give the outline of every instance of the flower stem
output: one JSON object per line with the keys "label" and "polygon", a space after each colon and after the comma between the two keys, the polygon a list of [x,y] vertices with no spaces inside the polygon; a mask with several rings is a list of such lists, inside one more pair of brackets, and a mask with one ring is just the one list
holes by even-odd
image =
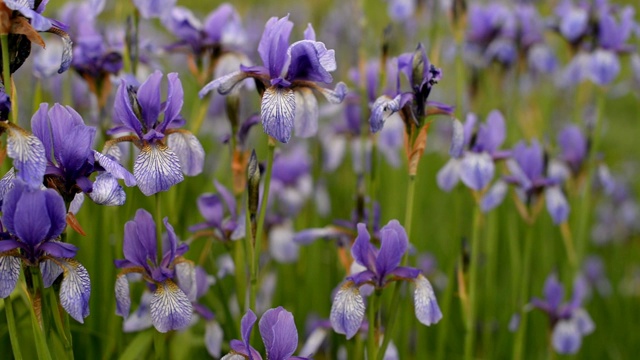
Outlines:
{"label": "flower stem", "polygon": [[258,263],[262,242],[262,238],[264,231],[264,225],[269,198],[270,186],[272,175],[275,149],[276,145],[275,140],[269,137],[268,142],[267,167],[263,190],[263,195],[261,201],[259,215],[256,230],[255,237],[251,247],[251,282],[250,305],[251,309],[255,310],[257,289],[258,267]]}
{"label": "flower stem", "polygon": [[13,355],[16,360],[21,360],[22,358],[18,336],[17,325],[16,327],[15,317],[13,309],[11,296],[7,296],[4,300],[4,303],[7,320],[8,327]]}
{"label": "flower stem", "polygon": [[[211,96],[207,96],[206,98],[201,100],[197,97],[196,98],[199,103],[197,110],[195,114],[195,118],[193,121],[191,131],[194,135],[198,135],[198,134],[206,116],[209,107]],[[232,138],[234,136],[232,133]]]}
{"label": "flower stem", "polygon": [[[379,349],[377,359],[382,360],[389,344],[391,340],[391,334],[394,328],[400,306],[398,306],[400,298],[400,292],[402,284],[400,281],[397,281],[394,286],[391,303],[392,304],[389,315],[382,344]],[[405,226],[405,230],[409,238],[411,238],[411,231],[413,208],[415,191],[416,179],[416,175],[410,175],[409,178],[408,188],[406,198]],[[402,265],[407,264],[407,256],[405,255],[402,261]]]}
{"label": "flower stem", "polygon": [[377,354],[378,347],[376,346],[378,345],[376,337],[377,327],[376,315],[378,306],[379,305],[377,291],[375,294],[371,294],[368,298],[368,331],[367,354],[368,358],[375,359]]}
{"label": "flower stem", "polygon": [[71,337],[68,321],[68,317],[67,316],[66,327],[63,323],[64,314],[63,313],[58,305],[56,294],[53,288],[46,289],[48,300],[48,305],[50,306],[54,320],[54,323],[57,331],[62,339],[65,352],[66,359],[74,359]]}
{"label": "flower stem", "polygon": [[472,359],[474,356],[476,333],[475,327],[476,321],[478,282],[478,267],[480,247],[480,234],[482,223],[482,215],[479,204],[474,207],[473,226],[469,272],[469,293],[468,316],[466,320],[465,347],[465,359]]}
{"label": "flower stem", "polygon": [[[530,225],[526,230],[524,259],[522,265],[520,284],[521,284],[519,302],[524,304],[527,300],[529,287],[531,264],[533,245],[533,229]],[[523,355],[524,346],[527,323],[527,311],[521,311],[520,322],[516,336],[514,347],[513,359],[518,360],[522,359]]]}
{"label": "flower stem", "polygon": [[39,267],[33,266],[28,266],[31,280],[30,298],[31,302],[31,306],[29,306],[32,323],[32,328],[36,345],[36,349],[39,359],[51,360],[51,356],[45,335],[46,331],[42,320],[43,314],[42,304],[43,286],[41,274]]}
{"label": "flower stem", "polygon": [[13,95],[12,82],[10,70],[9,45],[8,34],[1,34],[0,36],[2,59],[2,63],[3,69],[2,73],[3,81],[5,88],[5,92],[11,100],[12,109],[11,114],[11,118],[13,123],[17,123],[17,104],[16,100]]}
{"label": "flower stem", "polygon": [[582,201],[580,201],[577,234],[577,262],[579,263],[584,253],[587,242],[587,231],[589,224],[589,219],[591,214],[592,186],[597,167],[595,163],[600,149],[601,130],[602,122],[602,117],[604,110],[606,94],[603,89],[598,89],[597,93],[595,126],[592,135],[592,146],[589,151],[588,162],[588,167],[587,174],[582,191]]}
{"label": "flower stem", "polygon": [[576,251],[573,243],[573,239],[568,222],[563,222],[560,226],[561,233],[564,244],[570,264],[574,271],[577,271],[578,264]]}

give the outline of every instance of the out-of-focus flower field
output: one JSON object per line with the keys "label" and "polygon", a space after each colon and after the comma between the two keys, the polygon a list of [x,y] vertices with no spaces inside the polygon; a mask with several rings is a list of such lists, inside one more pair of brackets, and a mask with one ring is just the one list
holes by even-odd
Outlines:
{"label": "out-of-focus flower field", "polygon": [[0,357],[20,359],[381,359],[629,359],[640,351],[640,206],[638,202],[640,165],[640,21],[636,0],[369,0],[323,1],[69,0],[0,0],[0,205]]}

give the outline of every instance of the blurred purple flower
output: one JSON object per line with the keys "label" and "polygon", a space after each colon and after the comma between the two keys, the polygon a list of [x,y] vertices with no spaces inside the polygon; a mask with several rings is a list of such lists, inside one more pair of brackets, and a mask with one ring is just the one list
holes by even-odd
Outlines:
{"label": "blurred purple flower", "polygon": [[435,324],[442,318],[442,314],[437,303],[431,284],[419,269],[400,266],[401,260],[408,248],[408,240],[406,232],[397,220],[392,220],[380,230],[381,247],[377,249],[370,243],[370,236],[365,224],[358,224],[358,235],[351,250],[353,257],[357,263],[365,268],[365,270],[349,276],[335,295],[332,306],[330,318],[332,326],[337,333],[345,334],[349,340],[356,334],[364,318],[365,304],[359,289],[364,285],[370,285],[378,289],[384,288],[389,282],[402,280],[411,282],[416,286],[414,294],[415,313],[419,321],[426,325]]}
{"label": "blurred purple flower", "polygon": [[78,322],[83,323],[83,319],[89,315],[89,300],[91,291],[89,275],[86,269],[74,259],[77,249],[74,245],[58,241],[66,226],[66,210],[64,201],[56,191],[49,189],[45,190],[35,189],[18,179],[13,182],[13,188],[5,195],[2,207],[2,224],[4,228],[0,234],[0,268],[4,269],[0,281],[0,297],[5,298],[12,293],[17,283],[22,265],[41,268],[45,288],[50,287],[59,276],[63,275],[59,293],[61,306]]}
{"label": "blurred purple flower", "polygon": [[133,0],[133,2],[142,17],[146,19],[163,17],[162,16],[173,8],[177,0]]}
{"label": "blurred purple flower", "polygon": [[312,90],[320,91],[331,103],[340,103],[346,95],[346,86],[339,82],[334,91],[321,87],[318,83],[330,84],[334,78],[328,73],[336,70],[335,54],[333,50],[327,50],[324,43],[315,41],[315,33],[310,26],[305,33],[305,39],[289,45],[289,39],[293,24],[287,16],[279,19],[273,16],[266,24],[258,49],[264,66],[241,66],[240,70],[216,79],[205,86],[199,93],[202,97],[215,88],[220,94],[226,95],[241,81],[250,77],[261,83],[261,118],[265,133],[286,144],[290,139],[294,128],[298,136],[305,137],[313,136],[317,131],[317,117],[318,112],[317,101]]}
{"label": "blurred purple flower", "polygon": [[499,111],[495,110],[488,114],[485,124],[480,124],[476,132],[477,118],[475,114],[469,114],[463,127],[456,119],[454,123],[454,128],[451,153],[452,157],[442,169],[437,173],[437,181],[439,188],[450,192],[460,179],[466,186],[475,191],[481,191],[490,183],[494,176],[495,170],[495,161],[503,159],[509,156],[509,152],[499,149],[506,137],[505,119]]}
{"label": "blurred purple flower", "polygon": [[[266,310],[259,322],[259,329],[265,348],[267,356],[269,360],[308,359],[304,357],[292,356],[298,345],[298,335],[293,316],[290,312],[281,307]],[[241,319],[241,329],[242,341],[234,339],[230,341],[231,352],[222,358],[224,360],[230,360],[242,358],[253,360],[262,360],[262,356],[249,344],[252,330],[258,317],[250,309]]]}
{"label": "blurred purple flower", "polygon": [[595,325],[590,317],[584,308],[582,308],[582,303],[587,287],[585,280],[581,276],[575,279],[572,297],[568,303],[562,303],[564,295],[564,290],[562,285],[558,280],[556,274],[552,273],[546,280],[544,288],[544,299],[532,298],[530,305],[547,313],[552,328],[551,343],[556,352],[560,354],[573,354],[577,353],[581,345],[582,337],[591,333],[595,330]]}
{"label": "blurred purple flower", "polygon": [[[222,241],[232,241],[244,238],[245,234],[245,218],[244,211],[237,206],[236,200],[232,193],[227,190],[223,185],[216,181],[213,181],[218,194],[204,194],[199,197],[197,201],[198,208],[205,222],[194,225],[189,228],[189,231],[194,232],[200,231],[212,228],[214,237]],[[228,212],[228,216],[224,215]]]}
{"label": "blurred purple flower", "polygon": [[107,149],[119,142],[130,141],[140,150],[134,165],[133,174],[142,193],[148,196],[167,189],[183,180],[183,175],[194,176],[202,172],[205,154],[201,144],[195,136],[187,130],[181,129],[185,122],[180,113],[184,100],[182,85],[177,73],[171,73],[166,76],[169,83],[166,102],[161,102],[160,84],[163,76],[160,71],[155,71],[137,90],[122,80],[117,92],[114,107],[114,121],[117,126],[108,132],[112,134],[124,131],[134,133],[134,135],[122,137],[111,141],[105,146]]}
{"label": "blurred purple flower", "polygon": [[136,273],[141,274],[153,295],[150,301],[149,309],[153,326],[160,332],[182,329],[188,326],[191,320],[193,309],[191,301],[195,299],[195,270],[193,264],[181,257],[188,249],[187,245],[179,242],[173,228],[168,222],[168,218],[164,218],[163,222],[167,231],[167,235],[163,242],[162,259],[159,264],[157,259],[156,228],[151,214],[140,208],[133,219],[125,224],[125,231],[123,248],[125,260],[116,260],[115,266],[122,269],[116,280],[115,290],[117,307],[116,314],[126,318],[129,316],[131,303],[128,274]]}

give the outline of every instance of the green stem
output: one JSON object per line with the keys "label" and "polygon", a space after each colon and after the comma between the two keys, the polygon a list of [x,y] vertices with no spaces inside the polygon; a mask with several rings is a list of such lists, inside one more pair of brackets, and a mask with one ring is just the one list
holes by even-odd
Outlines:
{"label": "green stem", "polygon": [[157,264],[160,264],[162,262],[163,254],[162,227],[161,208],[161,204],[160,193],[155,193],[155,213],[156,233],[157,255]]}
{"label": "green stem", "polygon": [[367,354],[368,358],[375,359],[377,354],[378,347],[376,346],[378,345],[376,337],[377,328],[378,322],[377,324],[376,317],[377,309],[379,305],[378,300],[378,293],[376,292],[375,294],[371,294],[368,299],[368,331]]}
{"label": "green stem", "polygon": [[154,332],[154,345],[155,359],[160,360],[167,358],[168,358],[167,349],[167,343],[166,345],[167,340],[164,335],[166,334],[164,334],[153,330]]}
{"label": "green stem", "polygon": [[258,261],[262,245],[262,238],[264,231],[264,226],[269,197],[271,178],[272,178],[274,157],[276,143],[274,139],[268,138],[268,151],[266,175],[263,190],[263,195],[261,201],[259,214],[254,242],[251,247],[251,261],[252,265],[251,278],[251,284],[250,305],[253,310],[255,310],[257,288],[258,268]]}
{"label": "green stem", "polygon": [[11,100],[12,107],[11,116],[12,122],[15,123],[17,122],[17,99],[14,98],[13,93],[11,76],[10,69],[9,44],[8,34],[1,34],[0,37],[2,58],[3,72],[2,70],[3,81],[5,88],[5,92]]}
{"label": "green stem", "polygon": [[473,226],[469,272],[469,305],[468,317],[466,321],[465,348],[465,359],[473,359],[475,351],[476,332],[475,328],[476,320],[477,303],[478,281],[478,267],[480,247],[480,234],[482,223],[481,221],[482,215],[479,205],[476,205],[474,209]]}
{"label": "green stem", "polygon": [[[197,96],[195,100],[199,102],[199,104],[197,108],[197,112],[194,120],[193,121],[191,131],[194,135],[198,134],[206,116],[209,106],[211,99],[211,95],[203,99],[199,99]],[[232,139],[234,139],[234,135],[232,133]],[[236,147],[232,147],[233,150]]]}
{"label": "green stem", "polygon": [[56,294],[53,288],[46,289],[48,300],[48,304],[50,305],[52,313],[54,320],[54,324],[59,335],[60,335],[63,342],[65,353],[67,359],[74,359],[73,351],[70,333],[68,325],[68,318],[67,321],[67,327],[63,323],[63,315],[57,301]]}
{"label": "green stem", "polygon": [[[391,340],[391,336],[396,322],[399,308],[398,304],[400,299],[400,293],[402,282],[398,280],[394,285],[394,287],[390,304],[392,304],[389,315],[382,344],[379,349],[377,359],[382,360],[389,344]],[[411,232],[413,208],[415,194],[416,176],[410,175],[406,199],[406,203],[407,205],[405,215],[405,230],[410,239],[411,236]],[[407,264],[407,256],[405,255],[402,261],[402,265]]]}
{"label": "green stem", "polygon": [[[533,243],[533,227],[531,226],[526,229],[527,233],[525,239],[525,250],[520,281],[521,286],[520,290],[519,303],[523,304],[527,301],[529,288]],[[520,310],[520,322],[514,346],[514,350],[513,359],[518,360],[522,359],[523,355],[527,322],[528,317],[527,312]]]}
{"label": "green stem", "polygon": [[457,51],[455,64],[456,68],[456,117],[459,119],[463,119],[464,115],[464,96],[466,80],[465,75],[465,69],[464,62],[462,54],[464,44],[460,40],[457,45]]}
{"label": "green stem", "polygon": [[601,136],[602,116],[604,112],[606,93],[603,89],[598,89],[597,93],[595,127],[592,136],[592,146],[589,152],[587,164],[588,168],[584,186],[582,189],[582,201],[580,202],[579,211],[577,235],[576,239],[577,243],[577,262],[581,262],[587,243],[587,236],[591,212],[592,198],[592,186],[597,167],[596,161],[600,147]]}
{"label": "green stem", "polygon": [[[32,328],[34,335],[36,345],[36,349],[39,359],[51,360],[51,355],[48,346],[45,334],[46,334],[46,329],[43,324],[42,319],[45,309],[42,308],[43,284],[41,274],[39,267],[33,266],[29,266],[30,277],[32,282],[30,291],[31,303],[29,307],[32,321]],[[36,306],[40,307],[36,313]]]}
{"label": "green stem", "polygon": [[[246,291],[246,267],[240,265],[246,264],[246,252],[242,242],[238,241],[233,243],[233,248],[235,268],[235,272],[236,294],[238,305],[238,309],[245,309]],[[247,224],[245,228],[248,229],[251,227]],[[248,213],[246,217],[248,223]],[[247,236],[247,240],[251,237]]]}
{"label": "green stem", "polygon": [[18,336],[18,334],[12,302],[11,296],[7,296],[4,300],[5,309],[7,320],[8,327],[13,355],[16,360],[21,360],[22,358]]}

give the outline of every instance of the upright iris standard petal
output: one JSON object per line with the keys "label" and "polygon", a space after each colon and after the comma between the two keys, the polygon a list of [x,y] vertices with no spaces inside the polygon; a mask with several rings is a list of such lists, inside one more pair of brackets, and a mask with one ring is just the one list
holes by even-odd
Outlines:
{"label": "upright iris standard petal", "polygon": [[130,101],[130,97],[125,80],[122,80],[117,90],[114,102],[114,118],[117,123],[121,123],[128,129],[136,134],[140,138],[144,137],[143,136],[141,123],[133,109]]}
{"label": "upright iris standard petal", "polygon": [[494,176],[495,166],[493,160],[489,154],[485,152],[479,153],[468,152],[463,159],[460,166],[460,177],[464,184],[474,190],[479,191],[485,188],[490,182]]}
{"label": "upright iris standard petal", "polygon": [[64,273],[60,291],[60,302],[62,306],[69,314],[72,317],[80,323],[84,323],[84,318],[89,315],[89,301],[91,290],[89,275],[86,269],[74,259],[68,258],[66,259],[57,259],[58,265],[62,268]]}
{"label": "upright iris standard petal", "polygon": [[148,130],[154,126],[161,112],[161,99],[160,86],[163,75],[160,71],[157,70],[149,76],[139,87],[137,93],[137,99],[140,105],[142,114],[144,127]]}
{"label": "upright iris standard petal", "polygon": [[172,150],[162,143],[154,144],[145,145],[138,156],[134,165],[134,175],[139,188],[147,197],[161,191],[166,191],[172,186],[183,181],[184,179],[180,166],[180,160]]}
{"label": "upright iris standard petal", "polygon": [[9,296],[14,290],[20,275],[21,267],[21,259],[4,253],[0,253],[0,298],[5,298]]}
{"label": "upright iris standard petal", "polygon": [[423,324],[428,326],[439,322],[443,316],[439,307],[432,287],[427,278],[422,275],[420,275],[413,281],[416,287],[414,293],[414,299],[415,313],[418,320]]}
{"label": "upright iris standard petal", "polygon": [[354,259],[361,265],[372,271],[376,270],[376,263],[377,251],[374,246],[370,242],[370,235],[364,223],[359,223],[357,226],[358,234],[351,249],[351,253]]}
{"label": "upright iris standard petal", "polygon": [[[14,234],[22,241],[32,246],[34,246],[46,239],[48,233],[51,227],[51,223],[47,209],[45,195],[39,190],[25,190],[22,195],[15,209],[13,229],[14,227]],[[11,191],[22,191],[17,186]]]}
{"label": "upright iris standard petal", "polygon": [[192,133],[184,131],[176,131],[169,134],[167,143],[169,148],[178,156],[183,173],[188,176],[195,176],[201,173],[203,169],[205,154],[204,150],[200,142]]}
{"label": "upright iris standard petal", "polygon": [[18,177],[33,187],[38,187],[42,184],[46,167],[46,159],[44,147],[40,140],[35,136],[30,134],[18,127],[10,123],[6,125],[8,130],[7,145],[7,155],[13,159],[13,166],[18,172]]}
{"label": "upright iris standard petal", "polygon": [[264,67],[268,69],[271,78],[277,78],[281,76],[286,62],[286,53],[289,46],[289,38],[294,24],[288,20],[288,15],[280,19],[273,17],[269,19],[265,26],[263,34],[258,47],[258,51],[263,62]]}
{"label": "upright iris standard petal", "polygon": [[296,349],[298,344],[298,335],[293,316],[292,314],[280,307],[274,309],[270,309],[265,312],[260,320],[259,325],[260,333],[266,348],[267,358],[271,360],[287,360],[292,356]]}
{"label": "upright iris standard petal", "polygon": [[335,295],[332,306],[330,316],[330,321],[334,331],[341,334],[345,334],[347,339],[352,338],[358,331],[364,318],[365,312],[365,307],[364,302],[359,290],[352,281],[346,281]]}
{"label": "upright iris standard petal", "polygon": [[157,128],[160,132],[164,133],[168,126],[179,117],[184,101],[184,91],[178,73],[169,73],[167,76],[168,84],[167,97],[164,109],[164,119]]}
{"label": "upright iris standard petal", "polygon": [[296,105],[294,91],[288,88],[280,87],[279,86],[267,88],[263,95],[261,105],[261,118],[262,124],[266,133],[282,143],[286,143],[290,140],[294,124]]}
{"label": "upright iris standard petal", "polygon": [[291,80],[303,80],[326,83],[330,83],[334,80],[329,72],[336,71],[335,50],[327,50],[323,43],[309,40],[301,40],[291,45],[287,51],[287,56],[289,63],[286,79]]}
{"label": "upright iris standard petal", "polygon": [[164,333],[171,330],[179,330],[188,326],[192,316],[193,308],[191,303],[184,292],[171,280],[166,280],[165,282],[157,284],[157,288],[153,295],[150,305],[151,316],[153,325],[159,332]]}
{"label": "upright iris standard petal", "polygon": [[402,258],[408,247],[408,242],[407,235],[404,229],[397,220],[392,220],[380,230],[381,246],[375,261],[377,272],[380,277],[379,281],[382,281],[385,276],[399,266]]}

